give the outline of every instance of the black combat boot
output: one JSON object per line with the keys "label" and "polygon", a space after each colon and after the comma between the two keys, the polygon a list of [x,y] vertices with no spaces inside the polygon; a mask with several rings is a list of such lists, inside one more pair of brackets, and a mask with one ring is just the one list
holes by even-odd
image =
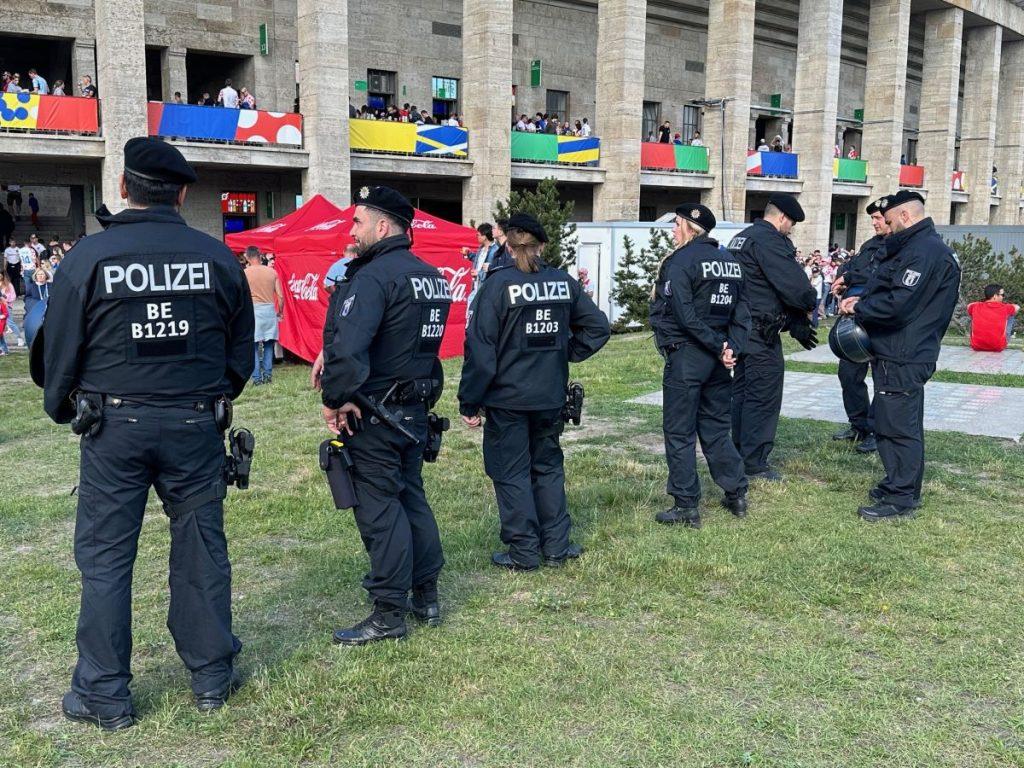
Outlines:
{"label": "black combat boot", "polygon": [[732,496],[728,495],[721,500],[721,505],[730,511],[736,518],[744,518],[747,516],[748,504],[746,495]]}
{"label": "black combat boot", "polygon": [[535,564],[528,564],[522,563],[516,560],[507,552],[497,552],[492,554],[491,561],[493,565],[515,572],[536,571],[539,566]]}
{"label": "black combat boot", "polygon": [[412,614],[416,619],[430,627],[437,627],[442,624],[442,620],[438,600],[436,584],[425,587],[414,587],[408,609],[408,613]]}
{"label": "black combat boot", "polygon": [[215,691],[198,694],[195,694],[195,703],[198,710],[204,713],[209,713],[221,709],[224,705],[229,697],[238,691],[242,686],[242,681],[237,671],[233,671],[227,690],[222,693]]}
{"label": "black combat boot", "polygon": [[351,646],[361,646],[372,642],[390,639],[403,639],[408,632],[404,618],[404,611],[387,606],[377,606],[369,617],[349,628],[336,630],[333,634],[333,642],[340,645]]}
{"label": "black combat boot", "polygon": [[832,440],[837,441],[855,441],[859,439],[860,432],[850,424],[848,427],[832,435]]}
{"label": "black combat boot", "polygon": [[570,542],[566,548],[561,554],[554,556],[544,556],[544,566],[553,568],[562,567],[569,559],[577,559],[583,554],[583,548],[575,543]]}
{"label": "black combat boot", "polygon": [[874,434],[869,432],[870,433],[862,433],[863,437],[856,447],[855,449],[858,453],[865,454],[872,453],[877,451],[877,442]]}
{"label": "black combat boot", "polygon": [[65,717],[70,720],[94,725],[106,731],[119,731],[132,727],[136,722],[135,714],[130,714],[113,717],[102,717],[92,712],[78,694],[73,691],[68,691],[64,696],[62,702],[62,710]]}
{"label": "black combat boot", "polygon": [[869,506],[863,506],[858,509],[858,513],[861,518],[868,522],[877,522],[883,520],[902,518],[911,518],[915,516],[915,509],[913,506],[909,507],[899,507],[892,504],[882,502],[878,502]]}
{"label": "black combat boot", "polygon": [[670,509],[659,513],[655,516],[655,520],[660,523],[668,525],[682,525],[696,529],[701,527],[701,520],[698,509],[694,507],[684,507],[674,506]]}

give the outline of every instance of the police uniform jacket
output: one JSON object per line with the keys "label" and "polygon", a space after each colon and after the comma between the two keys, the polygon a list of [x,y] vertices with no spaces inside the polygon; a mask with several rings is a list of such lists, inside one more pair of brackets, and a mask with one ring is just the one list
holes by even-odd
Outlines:
{"label": "police uniform jacket", "polygon": [[429,378],[442,341],[451,303],[450,286],[438,270],[412,254],[408,236],[396,235],[377,242],[349,263],[345,276],[332,294],[324,334],[324,368],[321,380],[324,405],[338,409],[357,392],[378,393],[388,389],[395,383]]}
{"label": "police uniform jacket", "polygon": [[765,220],[759,219],[732,239],[728,248],[736,257],[742,268],[746,293],[754,330],[767,321],[781,323],[788,312],[811,312],[817,303],[817,295],[802,267],[795,261],[795,247],[790,239]]}
{"label": "police uniform jacket", "polygon": [[249,287],[235,255],[221,242],[188,226],[176,210],[166,205],[98,217],[106,229],[79,242],[68,254],[55,274],[45,324],[45,410],[56,422],[67,423],[75,413],[69,398],[76,391],[115,395],[152,403],[240,395],[254,367],[254,315]]}
{"label": "police uniform jacket", "polygon": [[861,294],[880,261],[885,257],[885,235],[876,235],[863,244],[855,256],[845,264],[841,266],[837,272],[837,277],[845,277],[846,296],[853,296]]}
{"label": "police uniform jacket", "polygon": [[600,349],[610,338],[609,321],[575,280],[564,271],[543,264],[537,273],[523,272],[514,266],[492,267],[474,300],[466,331],[464,366],[458,396],[462,415],[473,416],[484,406],[527,411],[558,409],[564,405],[569,363],[586,360]]}
{"label": "police uniform jacket", "polygon": [[742,267],[731,252],[720,249],[714,239],[702,236],[691,241],[671,254],[660,267],[650,311],[650,320],[659,349],[686,342],[699,344],[716,358],[721,356],[725,342],[738,356],[746,345],[750,329],[750,315],[745,294]]}
{"label": "police uniform jacket", "polygon": [[954,253],[936,231],[931,218],[927,218],[907,229],[887,237],[885,243],[886,256],[879,264],[862,297],[855,305],[855,316],[869,334],[875,357],[882,360],[909,363],[935,363],[938,358],[941,340],[948,326],[958,299],[960,276],[960,267]]}

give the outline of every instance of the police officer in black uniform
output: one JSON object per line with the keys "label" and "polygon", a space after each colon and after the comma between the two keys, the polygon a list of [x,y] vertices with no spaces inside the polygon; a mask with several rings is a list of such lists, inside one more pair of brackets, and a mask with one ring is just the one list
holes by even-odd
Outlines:
{"label": "police officer in black uniform", "polygon": [[920,506],[924,466],[924,439],[923,420],[924,386],[934,373],[942,338],[950,322],[958,297],[961,272],[956,256],[935,229],[932,219],[926,216],[923,196],[906,189],[877,201],[891,232],[885,242],[885,253],[862,296],[845,298],[839,307],[842,314],[853,314],[870,336],[873,352],[872,374],[874,386],[875,428],[879,454],[886,476],[869,494],[873,503],[857,510],[862,518],[869,521],[909,516]]}
{"label": "police officer in black uniform", "polygon": [[701,527],[698,505],[701,492],[696,466],[696,441],[698,436],[713,479],[726,492],[722,504],[738,517],[746,517],[748,484],[741,459],[730,437],[732,371],[748,340],[751,316],[743,290],[743,272],[738,260],[707,234],[717,225],[713,213],[703,205],[685,205],[677,208],[673,235],[678,248],[661,264],[650,309],[650,319],[657,347],[665,359],[663,387],[663,426],[669,474],[667,493],[674,498],[674,507],[656,515],[657,522]]}
{"label": "police officer in black uniform", "polygon": [[492,555],[494,565],[512,570],[534,571],[542,561],[553,568],[581,555],[581,548],[569,540],[571,523],[565,497],[563,455],[558,439],[562,431],[569,362],[582,362],[597,352],[611,336],[608,320],[568,274],[539,260],[547,235],[541,224],[532,216],[520,213],[509,217],[506,246],[511,262],[505,266],[492,266],[473,303],[466,332],[464,365],[458,394],[463,422],[472,428],[480,427],[482,410],[486,413],[483,446],[485,470],[494,483],[501,525],[501,539],[509,550]]}
{"label": "police officer in black uniform", "polygon": [[763,217],[734,237],[728,246],[741,265],[751,317],[751,331],[747,347],[734,370],[732,413],[732,437],[743,460],[748,477],[780,482],[782,476],[769,465],[769,456],[773,448],[782,403],[784,366],[780,332],[785,329],[808,350],[818,343],[808,318],[818,299],[802,267],[795,261],[795,247],[788,236],[794,225],[804,220],[804,212],[794,197],[780,194],[770,198]]}
{"label": "police officer in black uniform", "polygon": [[[414,214],[413,205],[396,190],[380,186],[359,190],[351,231],[360,255],[349,263],[345,276],[332,294],[324,334],[323,367],[321,381],[324,420],[335,434],[343,432],[354,464],[352,476],[358,502],[354,518],[370,558],[370,571],[363,584],[375,602],[370,617],[350,628],[334,631],[333,641],[346,646],[406,636],[406,610],[433,627],[440,623],[437,580],[444,563],[438,528],[424,491],[421,473],[427,430],[427,406],[441,392],[438,355],[451,304],[450,286],[438,270],[412,254],[409,233]],[[357,392],[401,417],[401,423],[419,442],[415,443],[352,401]]]}
{"label": "police officer in black uniform", "polygon": [[242,645],[232,632],[231,573],[223,524],[225,403],[241,393],[253,369],[254,314],[249,291],[237,258],[220,242],[187,226],[178,211],[196,175],[176,148],[155,138],[135,138],[126,143],[120,192],[129,208],[115,215],[100,215],[105,231],[82,240],[68,253],[55,277],[44,327],[45,409],[53,420],[83,430],[74,553],[82,578],[82,599],[77,631],[78,661],[62,706],[66,717],[116,731],[135,722],[130,683],[132,572],[149,489],[155,487],[171,523],[169,627],[180,657],[191,672],[196,703],[201,712],[219,708],[237,685],[232,664]]}
{"label": "police officer in black uniform", "polygon": [[[876,451],[876,442],[874,434],[874,414],[865,380],[869,367],[868,363],[855,363],[841,358],[838,369],[844,406],[851,426],[833,435],[833,440],[854,441],[858,443],[856,450],[861,453],[870,453]],[[875,200],[867,206],[866,211],[870,217],[875,235],[864,243],[854,257],[839,269],[831,291],[837,296],[850,297],[861,295],[878,263],[885,255],[885,238],[890,233],[884,217]]]}

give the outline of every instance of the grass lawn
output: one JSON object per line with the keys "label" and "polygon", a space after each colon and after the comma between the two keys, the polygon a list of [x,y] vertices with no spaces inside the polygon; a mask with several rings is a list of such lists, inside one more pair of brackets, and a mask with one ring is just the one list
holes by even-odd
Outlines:
{"label": "grass lawn", "polygon": [[[250,682],[224,711],[206,718],[193,710],[187,676],[166,629],[168,522],[152,496],[135,574],[134,694],[142,722],[126,734],[107,734],[62,720],[58,707],[73,665],[79,582],[72,555],[78,439],[45,418],[22,353],[0,363],[0,766],[26,766],[930,766],[1024,765],[1024,535],[1024,452],[1013,443],[951,434],[930,434],[924,508],[916,520],[869,526],[854,515],[880,470],[879,462],[828,440],[835,425],[783,419],[775,456],[789,479],[783,488],[754,486],[750,518],[739,522],[719,508],[705,471],[706,525],[698,532],[657,526],[651,516],[667,505],[659,409],[629,405],[624,400],[659,388],[660,361],[646,336],[614,337],[604,352],[575,371],[588,387],[585,423],[566,434],[569,503],[585,558],[563,569],[515,575],[492,569],[487,558],[498,545],[495,503],[482,467],[479,433],[453,427],[438,463],[425,469],[427,490],[439,520],[448,563],[441,584],[447,623],[438,630],[417,628],[407,641],[351,650],[331,646],[330,631],[364,617],[369,609],[359,585],[367,560],[349,512],[334,511],[314,453],[324,433],[305,367],[281,366],[272,386],[246,391],[236,409],[236,423],[254,428],[258,442],[251,490],[229,494],[226,518],[234,570],[235,630],[246,645],[238,663]],[[445,364],[450,381],[440,409],[453,417],[458,360]]]}

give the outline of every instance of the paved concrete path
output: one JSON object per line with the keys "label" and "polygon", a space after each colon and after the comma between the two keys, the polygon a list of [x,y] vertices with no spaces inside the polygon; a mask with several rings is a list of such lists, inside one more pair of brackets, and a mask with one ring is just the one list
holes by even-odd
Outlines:
{"label": "paved concrete path", "polygon": [[[1019,440],[1024,433],[1024,388],[999,387],[932,382],[925,386],[925,426],[927,430],[949,431]],[[811,419],[846,424],[847,418],[842,404],[841,391],[836,375],[786,372],[782,416]],[[662,406],[662,392],[658,391],[632,400],[639,404]],[[872,381],[868,378],[869,391]]]}
{"label": "paved concrete path", "polygon": [[[999,353],[977,352],[966,346],[942,346],[937,366],[938,370],[985,374],[1006,374],[1024,376],[1024,350],[1009,349]],[[834,363],[838,360],[829,348],[826,337],[815,349],[787,355],[787,359],[795,361],[817,363]]]}

